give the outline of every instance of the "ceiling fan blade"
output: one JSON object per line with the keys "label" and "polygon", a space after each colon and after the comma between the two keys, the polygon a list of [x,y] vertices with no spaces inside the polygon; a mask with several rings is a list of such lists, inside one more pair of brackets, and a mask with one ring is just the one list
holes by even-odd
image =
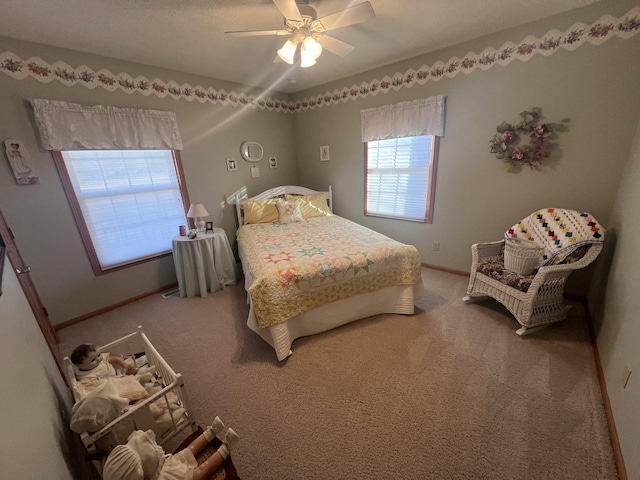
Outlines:
{"label": "ceiling fan blade", "polygon": [[296,20],[301,21],[302,17],[296,4],[295,0],[272,0],[273,2],[281,12],[286,20]]}
{"label": "ceiling fan blade", "polygon": [[327,35],[322,35],[317,41],[321,44],[324,49],[341,57],[343,57],[350,53],[355,47],[355,46],[343,41]]}
{"label": "ceiling fan blade", "polygon": [[375,18],[375,13],[371,4],[367,1],[321,18],[316,21],[321,24],[325,31],[331,30],[355,24],[363,22],[370,19]]}
{"label": "ceiling fan blade", "polygon": [[292,35],[288,30],[256,30],[254,31],[227,31],[223,33],[228,34],[235,36],[240,36],[244,37],[249,36],[266,36],[273,35],[277,36]]}

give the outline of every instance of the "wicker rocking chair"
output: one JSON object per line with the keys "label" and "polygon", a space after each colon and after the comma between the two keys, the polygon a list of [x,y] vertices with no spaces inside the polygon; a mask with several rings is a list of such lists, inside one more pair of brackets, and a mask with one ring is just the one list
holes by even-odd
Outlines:
{"label": "wicker rocking chair", "polygon": [[[531,334],[551,324],[565,319],[569,308],[563,304],[563,290],[567,279],[573,271],[585,267],[594,261],[602,250],[605,231],[591,215],[570,210],[551,208],[535,212],[505,232],[505,239],[496,242],[473,244],[472,249],[472,264],[467,294],[462,300],[467,303],[480,299],[492,298],[503,304],[514,316],[521,326],[515,333],[522,335]],[[542,248],[538,265],[532,272],[506,270],[505,265],[505,247],[513,239],[517,241],[533,242]]]}

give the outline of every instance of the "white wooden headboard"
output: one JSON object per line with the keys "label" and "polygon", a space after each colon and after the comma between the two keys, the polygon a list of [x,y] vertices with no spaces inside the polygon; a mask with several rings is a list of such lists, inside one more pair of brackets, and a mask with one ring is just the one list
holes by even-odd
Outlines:
{"label": "white wooden headboard", "polygon": [[325,194],[329,208],[333,213],[332,194],[332,188],[330,185],[327,191],[317,191],[304,187],[292,185],[273,187],[253,197],[243,199],[236,201],[236,209],[238,224],[238,226],[242,226],[244,214],[243,209],[243,204],[249,201],[264,200],[272,198],[282,197],[287,194],[296,195],[302,195]]}

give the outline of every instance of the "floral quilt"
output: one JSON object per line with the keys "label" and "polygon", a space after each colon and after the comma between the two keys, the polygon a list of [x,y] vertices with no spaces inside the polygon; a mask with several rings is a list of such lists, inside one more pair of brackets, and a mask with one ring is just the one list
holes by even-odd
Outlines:
{"label": "floral quilt", "polygon": [[296,315],[334,301],[396,285],[413,285],[421,280],[421,262],[417,249],[413,246],[400,243],[374,231],[338,216],[334,215],[310,218],[304,221],[285,224],[267,223],[244,225],[240,227],[237,234],[238,244],[253,282],[249,288],[258,324],[263,328],[283,322]]}

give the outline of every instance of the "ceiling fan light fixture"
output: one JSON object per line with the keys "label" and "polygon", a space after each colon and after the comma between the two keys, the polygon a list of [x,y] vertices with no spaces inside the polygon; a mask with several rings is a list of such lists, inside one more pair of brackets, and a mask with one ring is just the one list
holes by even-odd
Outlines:
{"label": "ceiling fan light fixture", "polygon": [[311,36],[307,36],[304,40],[301,47],[301,52],[304,52],[315,60],[320,56],[322,52],[322,48],[321,44],[317,42],[315,38]]}
{"label": "ceiling fan light fixture", "polygon": [[277,53],[280,58],[285,62],[289,64],[293,64],[295,55],[297,48],[298,42],[292,38],[287,40],[281,49],[279,49]]}
{"label": "ceiling fan light fixture", "polygon": [[316,64],[316,60],[310,56],[305,54],[302,50],[301,52],[301,58],[300,67],[303,68],[307,68]]}

